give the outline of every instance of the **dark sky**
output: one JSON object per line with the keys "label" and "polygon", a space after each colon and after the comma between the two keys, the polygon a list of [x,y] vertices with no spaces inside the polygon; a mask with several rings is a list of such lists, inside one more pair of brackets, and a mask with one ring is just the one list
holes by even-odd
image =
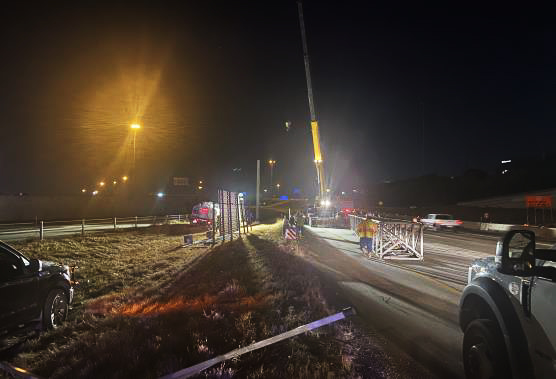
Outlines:
{"label": "dark sky", "polygon": [[[132,158],[130,123],[138,119],[143,127],[137,134],[137,174],[150,190],[161,188],[171,174],[202,178],[225,188],[234,176],[232,168],[242,168],[241,180],[254,184],[255,160],[277,159],[275,178],[286,187],[312,188],[315,181],[302,51],[295,1],[204,1],[114,3],[51,2],[3,9],[0,37],[2,53],[0,64],[0,192],[74,193],[97,182],[130,173]],[[554,152],[556,113],[556,71],[554,9],[537,5],[451,3],[406,5],[395,2],[338,2],[306,1],[304,6],[316,105],[325,155],[325,165],[333,186],[339,188],[430,173],[456,175],[471,167],[490,169],[503,159]],[[421,163],[423,103],[425,119],[425,171]],[[283,123],[292,121],[292,129],[287,133]],[[265,182],[269,165],[264,165]]]}

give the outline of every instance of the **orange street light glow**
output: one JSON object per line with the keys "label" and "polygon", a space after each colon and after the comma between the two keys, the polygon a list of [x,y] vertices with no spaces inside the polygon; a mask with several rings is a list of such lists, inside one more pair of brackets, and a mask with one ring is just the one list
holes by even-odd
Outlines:
{"label": "orange street light glow", "polygon": [[140,129],[141,127],[138,123],[134,123],[130,125],[131,129]]}
{"label": "orange street light glow", "polygon": [[122,179],[124,182],[128,180],[128,177],[127,176],[123,176]]}
{"label": "orange street light glow", "polygon": [[101,181],[99,184],[101,187],[105,185],[105,182]]}

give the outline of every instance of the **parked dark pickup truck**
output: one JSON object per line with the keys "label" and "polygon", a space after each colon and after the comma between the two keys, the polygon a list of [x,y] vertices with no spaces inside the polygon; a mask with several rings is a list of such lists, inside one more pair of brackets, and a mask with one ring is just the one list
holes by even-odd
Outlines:
{"label": "parked dark pickup truck", "polygon": [[0,339],[18,330],[34,324],[40,326],[44,329],[57,328],[67,317],[69,306],[73,299],[73,274],[69,267],[49,262],[45,262],[35,259],[30,259],[12,247],[0,241]]}

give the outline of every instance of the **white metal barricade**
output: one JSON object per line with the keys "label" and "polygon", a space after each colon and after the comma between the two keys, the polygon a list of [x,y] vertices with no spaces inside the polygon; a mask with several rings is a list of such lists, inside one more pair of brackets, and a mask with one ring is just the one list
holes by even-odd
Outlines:
{"label": "white metal barricade", "polygon": [[[382,259],[417,260],[424,260],[424,249],[423,234],[424,228],[423,224],[400,220],[383,220],[371,219],[377,226],[377,232],[374,243],[374,255]],[[359,216],[350,215],[350,229],[355,232],[358,224],[365,219]]]}

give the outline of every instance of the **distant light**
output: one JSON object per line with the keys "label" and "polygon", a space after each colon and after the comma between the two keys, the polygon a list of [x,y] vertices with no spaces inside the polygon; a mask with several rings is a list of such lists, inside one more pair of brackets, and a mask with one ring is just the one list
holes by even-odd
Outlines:
{"label": "distant light", "polygon": [[280,184],[279,183],[275,185],[277,186],[275,187],[280,188]]}
{"label": "distant light", "polygon": [[330,192],[330,189],[328,188],[327,187],[326,192]]}
{"label": "distant light", "polygon": [[131,129],[139,129],[141,128],[140,124],[136,123],[134,123],[130,125]]}
{"label": "distant light", "polygon": [[203,184],[203,181],[201,180],[200,179],[199,184]]}
{"label": "distant light", "polygon": [[357,189],[353,189],[353,192],[356,193],[358,192]]}
{"label": "distant light", "polygon": [[96,190],[92,192],[92,195],[95,196],[100,192],[97,190]]}
{"label": "distant light", "polygon": [[198,186],[198,189],[201,190],[203,189],[203,186]]}
{"label": "distant light", "polygon": [[162,192],[160,192],[156,195],[160,198],[164,197],[164,193]]}
{"label": "distant light", "polygon": [[341,194],[344,195],[347,193],[344,191],[342,191]]}
{"label": "distant light", "polygon": [[127,176],[123,176],[122,179],[124,182],[128,180],[128,177]]}
{"label": "distant light", "polygon": [[501,163],[503,164],[510,163],[513,161],[509,160],[502,160]]}
{"label": "distant light", "polygon": [[265,194],[267,191],[267,189],[264,189]]}
{"label": "distant light", "polygon": [[82,193],[86,193],[86,189],[84,187],[81,191]]}
{"label": "distant light", "polygon": [[509,172],[509,171],[510,170],[506,169],[502,171],[502,174],[505,174]]}
{"label": "distant light", "polygon": [[321,202],[321,206],[327,207],[330,206],[331,203],[330,200],[322,200]]}
{"label": "distant light", "polygon": [[116,185],[117,183],[116,179],[115,181],[114,179],[113,184]]}
{"label": "distant light", "polygon": [[281,197],[280,195],[280,200],[288,200],[289,199],[287,195],[282,195]]}
{"label": "distant light", "polygon": [[98,184],[102,187],[105,185],[105,182],[102,181]]}

